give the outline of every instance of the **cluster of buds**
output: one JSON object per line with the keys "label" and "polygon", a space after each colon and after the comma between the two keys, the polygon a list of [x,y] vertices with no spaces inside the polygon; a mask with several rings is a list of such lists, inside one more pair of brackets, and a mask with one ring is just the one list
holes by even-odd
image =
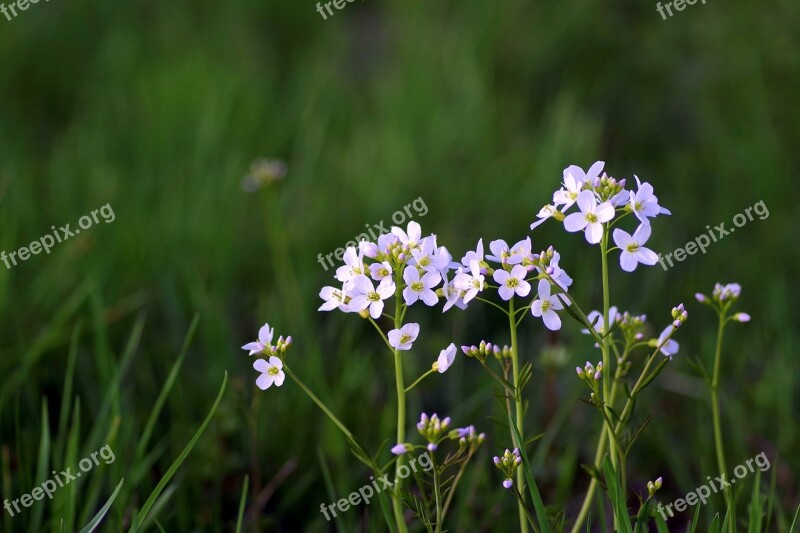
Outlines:
{"label": "cluster of buds", "polygon": [[[737,301],[741,293],[741,286],[737,283],[732,283],[724,285],[720,283],[716,283],[711,298],[701,293],[696,293],[695,297],[697,301],[715,308],[718,313],[724,313],[733,302]],[[729,319],[739,322],[748,322],[752,319],[748,313],[740,312],[730,315]]]}
{"label": "cluster of buds", "polygon": [[662,477],[658,477],[655,481],[648,481],[647,485],[648,493],[651,498],[662,486],[663,481]]}
{"label": "cluster of buds", "polygon": [[251,193],[280,180],[284,178],[288,169],[287,165],[283,161],[277,160],[257,159],[251,163],[248,173],[243,180],[241,185],[245,191]]}
{"label": "cluster of buds", "polygon": [[723,285],[717,282],[711,296],[720,303],[728,301],[736,301],[739,297],[741,293],[741,287],[738,283],[734,283]]}
{"label": "cluster of buds", "polygon": [[671,314],[672,314],[673,322],[672,324],[675,329],[679,328],[688,318],[688,313],[685,309],[682,303],[673,308]]}
{"label": "cluster of buds", "polygon": [[473,346],[461,346],[461,349],[466,356],[471,357],[477,357],[481,362],[485,362],[489,355],[494,355],[498,360],[510,357],[511,349],[507,346],[501,347],[495,344],[485,342],[482,340],[479,346],[471,345]]}
{"label": "cluster of buds", "polygon": [[598,362],[596,368],[592,363],[587,361],[584,368],[576,367],[577,373],[580,379],[584,380],[595,381],[595,382],[600,381],[602,377],[603,365],[602,361]]}
{"label": "cluster of buds", "polygon": [[451,431],[448,436],[454,440],[458,440],[460,449],[464,449],[468,448],[473,451],[484,442],[486,437],[485,433],[477,433],[476,428],[472,425],[462,428],[458,428]]}
{"label": "cluster of buds", "polygon": [[447,432],[451,422],[450,417],[446,417],[441,421],[436,413],[428,417],[427,413],[422,413],[417,428],[419,432],[429,443],[434,445],[434,449],[429,451],[435,451],[435,443],[439,442],[443,434]]}
{"label": "cluster of buds", "polygon": [[618,181],[614,178],[608,176],[605,172],[601,177],[597,177],[591,184],[587,183],[584,188],[595,191],[600,197],[604,201],[611,199],[624,191],[626,180],[624,179]]}
{"label": "cluster of buds", "polygon": [[494,463],[504,474],[506,478],[503,482],[504,488],[509,489],[513,486],[513,479],[516,469],[521,465],[522,461],[518,448],[516,448],[512,451],[506,449],[502,457],[495,456],[493,459]]}

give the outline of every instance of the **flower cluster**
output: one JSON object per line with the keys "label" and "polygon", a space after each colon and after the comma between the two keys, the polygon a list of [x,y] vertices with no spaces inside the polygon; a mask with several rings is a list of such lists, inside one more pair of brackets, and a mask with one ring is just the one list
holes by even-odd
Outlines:
{"label": "flower cluster", "polygon": [[[711,306],[720,314],[725,315],[729,307],[738,300],[741,294],[741,286],[737,283],[724,284],[716,283],[712,293],[711,298],[701,293],[696,293],[695,297],[698,302]],[[727,319],[743,323],[751,321],[751,317],[748,313],[742,312],[736,312]]]}
{"label": "flower cluster", "polygon": [[275,330],[266,323],[259,329],[258,340],[244,345],[242,349],[248,351],[251,356],[255,354],[263,354],[267,359],[260,358],[253,362],[253,368],[262,373],[255,383],[260,389],[265,390],[274,384],[277,387],[281,386],[286,378],[283,369],[283,359],[292,342],[292,336],[285,337],[280,336],[275,345],[271,345]]}
{"label": "flower cluster", "polygon": [[[441,443],[446,439],[459,442],[459,452],[469,451],[473,452],[483,443],[486,437],[485,433],[478,433],[473,425],[462,428],[450,429],[451,420],[449,416],[441,420],[436,413],[429,416],[423,412],[416,426],[419,433],[427,442],[426,449],[432,453],[436,451]],[[394,455],[402,455],[413,450],[414,446],[409,443],[398,443],[390,449]]]}
{"label": "flower cluster", "polygon": [[493,459],[495,465],[502,471],[505,476],[502,486],[509,490],[513,485],[513,480],[514,474],[522,462],[522,461],[518,447],[511,451],[507,449],[501,457],[495,456]]}
{"label": "flower cluster", "polygon": [[648,481],[647,486],[649,496],[651,497],[662,487],[663,481],[662,477],[658,477],[655,481]]}
{"label": "flower cluster", "polygon": [[[630,273],[640,264],[651,266],[657,262],[657,255],[645,245],[651,234],[649,219],[662,214],[672,214],[660,205],[651,185],[634,176],[637,186],[636,191],[625,189],[626,179],[618,180],[602,173],[604,162],[598,160],[586,171],[574,164],[563,171],[563,187],[553,194],[553,204],[546,204],[537,215],[537,220],[530,225],[532,230],[550,217],[563,222],[567,232],[583,231],[589,244],[599,244],[604,238],[604,224],[610,224],[615,217],[633,213],[640,223],[632,235],[618,228],[613,231],[614,244],[620,249],[620,267]],[[578,211],[566,214],[573,205],[577,205]]]}

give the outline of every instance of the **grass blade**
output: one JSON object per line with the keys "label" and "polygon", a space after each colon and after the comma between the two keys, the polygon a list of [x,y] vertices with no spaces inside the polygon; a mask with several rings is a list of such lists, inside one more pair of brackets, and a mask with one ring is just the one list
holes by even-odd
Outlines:
{"label": "grass blade", "polygon": [[107,513],[122,487],[124,482],[124,478],[119,482],[114,491],[105,504],[85,527],[81,529],[79,533],[91,533],[97,528]]}

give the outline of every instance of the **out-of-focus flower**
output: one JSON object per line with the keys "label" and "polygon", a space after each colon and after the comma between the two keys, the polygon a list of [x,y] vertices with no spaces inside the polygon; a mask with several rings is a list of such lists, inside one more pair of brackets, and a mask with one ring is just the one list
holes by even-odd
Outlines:
{"label": "out-of-focus flower", "polygon": [[242,179],[241,186],[244,191],[251,193],[271,184],[284,178],[288,169],[287,165],[283,161],[277,160],[257,159],[251,163],[248,174]]}

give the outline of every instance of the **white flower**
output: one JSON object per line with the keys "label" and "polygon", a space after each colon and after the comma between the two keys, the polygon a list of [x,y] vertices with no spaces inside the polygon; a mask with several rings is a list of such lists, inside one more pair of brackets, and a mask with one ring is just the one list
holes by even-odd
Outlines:
{"label": "white flower", "polygon": [[416,339],[419,333],[420,328],[418,323],[410,323],[403,326],[399,329],[394,329],[388,332],[388,336],[389,344],[394,348],[398,350],[409,350]]}
{"label": "white flower", "polygon": [[662,346],[661,345],[671,332],[674,329],[672,325],[668,325],[662,332],[659,336],[657,343],[660,347],[660,352],[671,359],[674,354],[678,352],[679,347],[679,343],[677,341],[670,339]]}
{"label": "white flower", "polygon": [[416,221],[410,221],[407,227],[407,232],[398,227],[392,227],[391,232],[393,234],[397,237],[402,244],[406,245],[410,249],[416,248],[421,238],[421,226]]}
{"label": "white flower", "polygon": [[352,311],[357,312],[369,308],[370,316],[374,319],[379,318],[383,312],[384,304],[384,300],[395,294],[395,285],[391,278],[384,278],[379,284],[376,289],[371,281],[366,275],[358,275],[353,280],[353,285],[349,307]]}
{"label": "white flower", "polygon": [[585,173],[582,168],[575,165],[571,165],[563,171],[564,184],[564,188],[554,193],[553,201],[556,206],[562,205],[562,212],[564,212],[576,202],[581,191],[583,184],[587,182],[591,184],[599,175],[604,166],[604,162],[597,160]]}
{"label": "white flower", "polygon": [[653,186],[646,182],[643,184],[635,174],[634,176],[637,182],[638,188],[637,192],[630,191],[629,197],[631,207],[634,213],[641,222],[648,223],[648,217],[654,217],[660,214],[671,215],[671,212],[665,208],[659,206],[657,197],[653,193]]}
{"label": "white flower", "polygon": [[585,229],[586,240],[592,244],[596,244],[601,241],[603,234],[603,228],[602,224],[609,221],[614,217],[615,211],[612,205],[608,202],[604,202],[598,205],[595,195],[592,191],[585,190],[580,192],[577,199],[578,206],[581,212],[568,215],[564,221],[565,229],[569,232],[577,232]]}
{"label": "white flower", "polygon": [[253,364],[254,369],[262,373],[262,374],[256,381],[257,386],[262,390],[265,390],[275,383],[276,388],[282,385],[285,379],[285,375],[282,369],[282,362],[277,356],[271,356],[268,362],[263,359],[257,359]]}
{"label": "white flower", "polygon": [[650,249],[643,246],[647,241],[651,234],[651,229],[649,224],[643,222],[637,229],[632,236],[622,229],[616,228],[613,233],[613,239],[615,243],[621,250],[620,261],[620,265],[623,270],[630,273],[636,269],[639,263],[650,266],[655,265],[658,260],[658,256]]}
{"label": "white flower", "polygon": [[345,296],[343,291],[330,286],[326,286],[321,289],[319,295],[325,302],[318,308],[318,311],[330,311],[337,308],[344,312],[350,312],[345,302]]}
{"label": "white flower", "polygon": [[479,264],[475,259],[470,262],[470,269],[471,275],[462,271],[456,275],[453,282],[455,287],[460,290],[464,291],[463,300],[464,304],[466,304],[484,289],[484,283],[485,277],[480,272]]}
{"label": "white flower", "polygon": [[269,349],[274,335],[274,328],[270,328],[269,324],[266,323],[259,329],[258,340],[242,346],[242,349],[249,351],[249,355],[262,352],[266,349]]}
{"label": "white flower", "polygon": [[444,373],[453,364],[457,350],[455,344],[451,343],[447,348],[441,351],[436,363],[434,364],[434,368],[440,373]]}
{"label": "white flower", "polygon": [[561,319],[555,311],[563,309],[562,303],[555,295],[551,295],[551,289],[550,282],[545,279],[541,279],[538,285],[538,292],[539,298],[534,301],[531,306],[531,312],[534,317],[541,317],[546,327],[553,331],[561,329]]}
{"label": "white flower", "polygon": [[356,276],[364,274],[365,270],[363,262],[363,248],[357,252],[356,251],[355,247],[348,247],[345,252],[343,259],[346,264],[338,268],[335,276],[337,280],[345,283],[353,280]]}

